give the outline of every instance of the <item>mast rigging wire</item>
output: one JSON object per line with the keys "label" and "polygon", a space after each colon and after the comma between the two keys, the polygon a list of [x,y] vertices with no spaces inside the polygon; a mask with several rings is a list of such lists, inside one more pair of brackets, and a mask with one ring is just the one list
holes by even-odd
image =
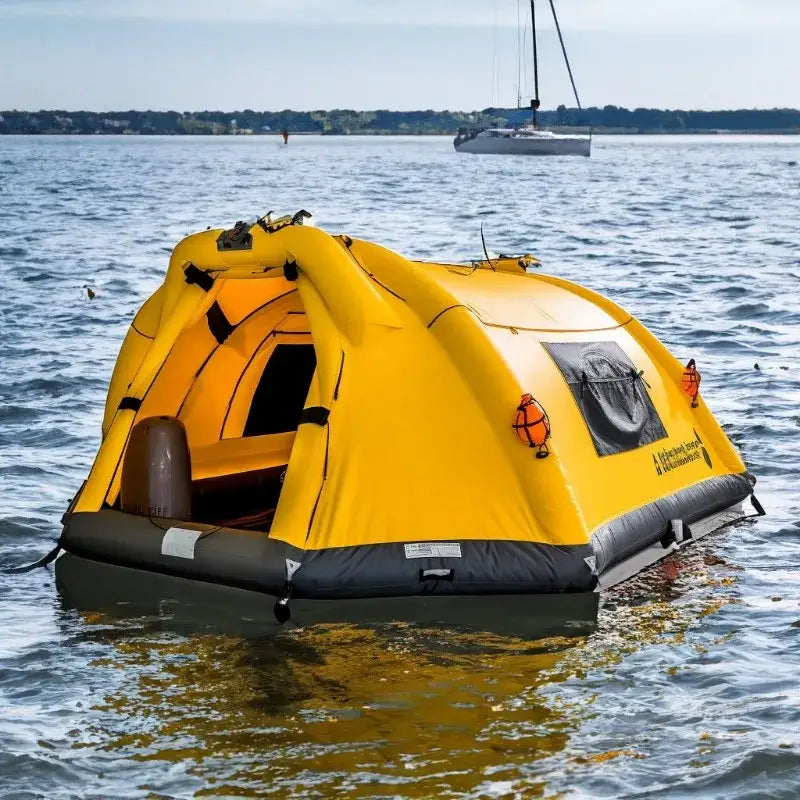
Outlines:
{"label": "mast rigging wire", "polygon": [[[549,0],[550,5],[558,36],[567,69],[578,109],[581,110],[581,105],[572,72],[560,27],[555,9],[554,0]],[[531,0],[531,4],[533,7],[533,0]],[[538,88],[537,90],[537,97],[538,95]]]}
{"label": "mast rigging wire", "polygon": [[535,7],[534,0],[530,0],[531,21],[533,53],[534,79],[534,97],[531,103],[533,122],[533,127],[538,127],[537,111],[540,105],[539,93],[538,70],[538,60],[537,41],[535,17]]}

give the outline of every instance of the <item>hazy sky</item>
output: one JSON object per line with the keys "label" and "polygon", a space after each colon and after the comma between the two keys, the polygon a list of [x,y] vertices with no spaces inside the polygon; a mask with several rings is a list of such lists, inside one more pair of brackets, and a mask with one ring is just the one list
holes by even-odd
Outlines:
{"label": "hazy sky", "polygon": [[[0,108],[89,110],[162,109],[313,109],[317,108],[470,109],[517,104],[518,0],[0,0]],[[800,106],[800,0],[556,0],[582,104],[692,108]],[[537,20],[540,30],[541,97],[546,109],[572,100],[546,0],[537,0]],[[521,0],[521,17],[527,21],[528,0]]]}

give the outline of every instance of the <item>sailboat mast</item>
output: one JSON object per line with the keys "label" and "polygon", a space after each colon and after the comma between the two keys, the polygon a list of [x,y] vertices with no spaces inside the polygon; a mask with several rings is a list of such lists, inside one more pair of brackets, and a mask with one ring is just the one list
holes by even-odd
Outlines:
{"label": "sailboat mast", "polygon": [[578,109],[581,110],[581,105],[566,50],[555,8],[554,0],[549,0],[551,9],[561,47],[567,69]]}
{"label": "sailboat mast", "polygon": [[539,93],[538,70],[538,61],[537,42],[534,0],[530,0],[532,37],[534,78],[534,97],[531,101],[532,118],[533,126],[538,128],[538,123],[537,112],[540,105]]}
{"label": "sailboat mast", "polygon": [[522,64],[523,52],[522,31],[520,18],[521,12],[521,0],[517,0],[517,67],[518,71],[517,80],[517,109],[521,108],[522,83]]}

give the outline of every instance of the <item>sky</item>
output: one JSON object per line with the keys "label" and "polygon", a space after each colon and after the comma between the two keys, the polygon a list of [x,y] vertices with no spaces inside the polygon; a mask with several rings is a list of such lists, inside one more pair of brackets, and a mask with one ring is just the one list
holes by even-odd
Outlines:
{"label": "sky", "polygon": [[[0,0],[0,109],[128,110],[197,110],[375,108],[472,110],[494,105],[516,106],[520,82],[524,105],[531,92],[530,53],[519,81],[518,30],[525,30],[524,44],[530,49],[528,0],[462,0]],[[582,105],[696,109],[800,107],[800,0],[555,0]],[[536,0],[542,107],[575,104],[546,0]]]}

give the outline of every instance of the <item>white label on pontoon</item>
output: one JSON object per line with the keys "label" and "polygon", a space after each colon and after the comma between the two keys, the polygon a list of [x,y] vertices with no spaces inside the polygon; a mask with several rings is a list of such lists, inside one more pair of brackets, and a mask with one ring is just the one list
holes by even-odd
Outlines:
{"label": "white label on pontoon", "polygon": [[444,542],[426,542],[424,543],[410,543],[404,545],[406,559],[437,557],[462,557],[461,548],[460,543]]}
{"label": "white label on pontoon", "polygon": [[291,580],[294,574],[300,567],[301,563],[288,558],[285,559],[287,575],[287,580]]}
{"label": "white label on pontoon", "polygon": [[194,551],[197,540],[202,535],[203,531],[186,529],[176,527],[172,527],[167,530],[162,540],[161,553],[164,555],[190,559],[194,559]]}

